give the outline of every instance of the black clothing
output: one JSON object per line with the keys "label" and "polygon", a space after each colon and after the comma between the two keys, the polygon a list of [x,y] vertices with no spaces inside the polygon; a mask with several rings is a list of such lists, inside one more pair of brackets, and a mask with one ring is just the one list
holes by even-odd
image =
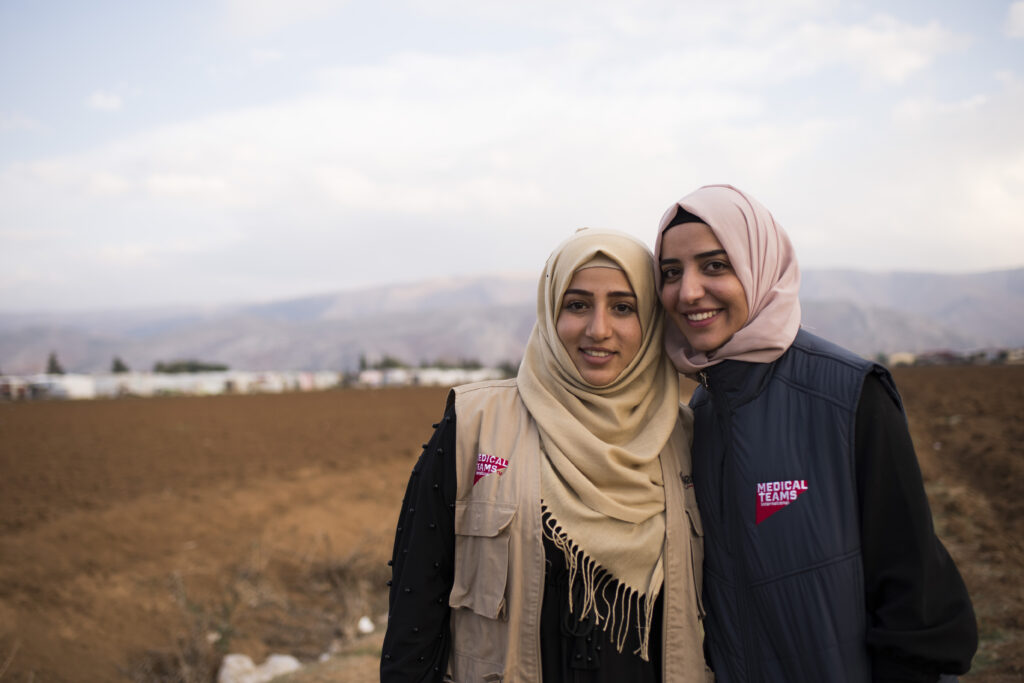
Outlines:
{"label": "black clothing", "polygon": [[[420,681],[441,682],[446,670],[451,638],[448,599],[454,576],[454,530],[453,511],[456,493],[455,446],[456,425],[454,408],[449,408],[417,462],[409,481],[397,527],[393,554],[388,626],[384,641],[381,668],[381,683]],[[541,668],[544,681],[582,683],[656,683],[661,680],[661,597],[656,601],[650,639],[650,662],[633,653],[639,645],[634,630],[620,654],[608,634],[589,617],[582,622],[569,612],[567,569],[564,554],[546,537],[544,543],[546,573],[540,623]]]}
{"label": "black clothing", "polygon": [[382,650],[381,683],[441,682],[446,671],[451,641],[448,599],[454,576],[454,505],[456,486],[454,463],[455,441],[454,407],[450,407],[427,444],[410,476],[396,530],[392,560],[392,578],[390,582],[389,619]]}
{"label": "black clothing", "polygon": [[864,384],[857,412],[856,443],[856,475],[861,514],[862,555],[865,578],[865,596],[869,617],[867,643],[872,653],[872,681],[936,681],[940,672],[967,673],[978,642],[976,619],[966,588],[942,542],[935,536],[922,478],[905,418],[882,383],[870,375]]}
{"label": "black clothing", "polygon": [[[625,681],[641,683],[655,683],[661,680],[661,611],[662,599],[660,595],[655,604],[650,637],[649,652],[650,661],[645,661],[632,653],[640,646],[635,631],[630,629],[630,637],[620,653],[600,626],[596,625],[593,614],[581,621],[569,611],[568,596],[568,571],[563,553],[546,537],[544,541],[546,573],[540,623],[541,668],[544,681],[563,681],[577,683],[607,681]],[[578,609],[583,594],[577,580],[574,604]],[[606,587],[605,591],[610,601],[613,591]]]}

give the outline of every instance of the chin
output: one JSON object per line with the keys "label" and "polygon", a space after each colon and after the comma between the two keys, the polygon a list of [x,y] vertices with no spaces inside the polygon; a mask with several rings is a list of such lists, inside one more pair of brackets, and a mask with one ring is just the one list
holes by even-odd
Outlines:
{"label": "chin", "polygon": [[700,338],[692,340],[687,340],[691,348],[695,351],[706,354],[710,354],[716,351],[726,344],[731,338],[731,336],[721,340],[716,339],[710,341],[706,338]]}
{"label": "chin", "polygon": [[601,373],[599,376],[592,373],[581,373],[581,375],[586,382],[596,387],[602,387],[612,383],[617,376],[609,373]]}

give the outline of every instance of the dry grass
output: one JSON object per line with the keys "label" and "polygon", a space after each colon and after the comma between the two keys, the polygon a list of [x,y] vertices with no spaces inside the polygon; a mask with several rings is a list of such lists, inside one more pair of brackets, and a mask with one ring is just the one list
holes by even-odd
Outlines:
{"label": "dry grass", "polygon": [[[181,612],[182,627],[176,632],[171,643],[133,655],[123,673],[136,683],[209,683],[215,680],[222,658],[237,646],[246,651],[264,650],[266,655],[285,652],[305,661],[316,661],[323,654],[353,653],[350,646],[360,640],[355,627],[360,617],[385,613],[387,568],[363,547],[337,553],[326,536],[319,551],[302,556],[291,556],[269,553],[262,543],[255,543],[249,560],[235,571],[229,583],[214,601],[200,602],[190,595],[184,578],[178,574],[171,576],[169,589]],[[379,658],[379,646],[368,650]]]}

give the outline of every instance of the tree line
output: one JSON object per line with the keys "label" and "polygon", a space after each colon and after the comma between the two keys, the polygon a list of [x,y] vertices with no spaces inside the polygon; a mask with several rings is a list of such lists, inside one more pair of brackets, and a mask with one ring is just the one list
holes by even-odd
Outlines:
{"label": "tree line", "polygon": [[[365,354],[359,356],[359,370],[383,370],[416,367],[396,357],[386,354],[376,361],[369,361]],[[446,359],[439,359],[432,361],[422,360],[417,367],[424,368],[478,370],[485,366],[477,359],[468,358],[453,361]],[[514,378],[518,369],[517,365],[509,361],[505,361],[496,367],[506,376]]]}
{"label": "tree line", "polygon": [[[230,369],[227,364],[200,361],[195,359],[167,361],[158,361],[152,366],[151,372],[169,374],[194,373],[226,371]],[[359,356],[359,370],[382,370],[415,367],[396,357],[386,354],[376,361],[369,361],[365,354]],[[419,368],[428,368],[476,370],[485,367],[479,360],[470,358],[455,360],[440,359],[433,361],[420,361]],[[47,360],[45,374],[66,375],[66,371],[55,352],[50,352]],[[118,356],[113,356],[109,372],[119,374],[131,372],[131,368]],[[507,361],[499,364],[498,369],[508,377],[516,376],[517,364]]]}
{"label": "tree line", "polygon": [[[152,366],[152,372],[156,373],[171,374],[194,373],[227,371],[230,367],[225,364],[200,361],[193,359],[185,359],[166,362],[158,361]],[[45,373],[60,375],[67,373],[58,358],[56,352],[49,352]],[[115,356],[112,361],[110,372],[116,374],[127,373],[132,370],[119,356]]]}

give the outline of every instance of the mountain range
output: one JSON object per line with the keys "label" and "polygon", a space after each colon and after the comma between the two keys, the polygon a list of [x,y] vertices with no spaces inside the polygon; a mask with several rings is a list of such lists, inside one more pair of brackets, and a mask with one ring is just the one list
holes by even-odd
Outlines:
{"label": "mountain range", "polygon": [[[536,276],[502,274],[442,279],[351,290],[256,304],[213,307],[202,306],[65,313],[0,313],[0,371],[8,373],[41,373],[52,351],[68,372],[105,372],[116,355],[133,369],[148,370],[158,361],[192,359],[226,364],[237,370],[355,370],[363,359],[373,361],[386,355],[417,365],[425,362],[475,360],[490,365],[518,361],[535,319]],[[801,298],[804,327],[863,355],[944,350],[960,352],[1024,346],[1024,268],[965,274],[807,270],[802,275]]]}

